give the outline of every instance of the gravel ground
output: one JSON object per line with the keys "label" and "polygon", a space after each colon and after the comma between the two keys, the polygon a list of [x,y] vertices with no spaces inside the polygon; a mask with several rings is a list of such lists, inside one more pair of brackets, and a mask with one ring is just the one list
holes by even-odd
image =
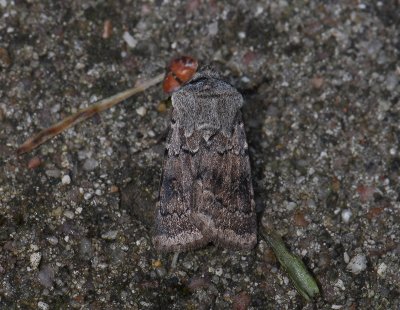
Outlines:
{"label": "gravel ground", "polygon": [[[0,0],[0,309],[7,309],[398,309],[400,305],[400,85],[400,1],[331,1],[328,5],[318,1],[298,1],[295,7],[287,1],[169,1],[64,1]],[[261,239],[254,250],[246,252],[225,251],[212,246],[178,256],[156,254],[151,243],[152,224],[170,116],[161,87],[155,87],[68,131],[29,154],[16,157],[15,150],[26,138],[82,107],[132,86],[136,81],[160,74],[171,58],[183,54],[193,55],[202,64],[213,64],[245,97],[244,117],[247,130],[259,218],[279,232],[292,252],[300,256],[319,282],[323,296],[308,305],[297,293],[266,243]]]}

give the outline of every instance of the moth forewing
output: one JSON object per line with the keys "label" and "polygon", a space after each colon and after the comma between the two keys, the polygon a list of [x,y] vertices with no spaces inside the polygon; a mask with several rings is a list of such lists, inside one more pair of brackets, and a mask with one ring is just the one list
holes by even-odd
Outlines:
{"label": "moth forewing", "polygon": [[171,130],[168,143],[155,222],[154,246],[160,251],[182,251],[200,248],[211,242],[218,246],[231,249],[251,249],[256,244],[256,218],[250,165],[244,127],[240,110],[244,100],[235,88],[223,81],[217,73],[208,68],[195,74],[191,81],[171,95],[173,107]]}

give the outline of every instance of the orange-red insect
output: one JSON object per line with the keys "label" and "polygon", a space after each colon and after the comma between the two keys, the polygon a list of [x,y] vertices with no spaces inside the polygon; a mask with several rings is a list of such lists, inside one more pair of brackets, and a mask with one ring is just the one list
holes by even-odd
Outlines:
{"label": "orange-red insect", "polygon": [[180,88],[180,86],[189,81],[196,72],[198,67],[198,63],[197,60],[189,56],[181,56],[172,60],[169,65],[167,69],[168,70],[167,74],[164,79],[163,84],[163,90],[167,93],[171,93]]}

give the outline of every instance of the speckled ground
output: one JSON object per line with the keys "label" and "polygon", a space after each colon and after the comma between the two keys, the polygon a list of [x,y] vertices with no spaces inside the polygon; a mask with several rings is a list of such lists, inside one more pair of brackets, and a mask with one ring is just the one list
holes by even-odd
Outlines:
{"label": "speckled ground", "polygon": [[[170,1],[48,1],[0,0],[0,309],[43,309],[392,309],[400,308],[400,85],[400,5],[398,1],[332,1],[328,5],[318,1],[297,1],[294,7],[287,1]],[[166,97],[158,86],[70,130],[31,153],[20,157],[15,156],[15,148],[31,135],[90,103],[130,87],[139,79],[149,78],[161,72],[172,57],[181,54],[193,55],[202,65],[211,63],[245,95],[244,115],[250,148],[257,207],[268,226],[277,229],[293,252],[300,256],[318,280],[323,296],[308,305],[296,292],[265,242],[260,240],[256,248],[248,252],[229,252],[210,246],[202,250],[180,254],[174,267],[172,255],[157,255],[151,244],[152,223],[163,159],[165,138],[169,124],[169,112],[164,110]]]}

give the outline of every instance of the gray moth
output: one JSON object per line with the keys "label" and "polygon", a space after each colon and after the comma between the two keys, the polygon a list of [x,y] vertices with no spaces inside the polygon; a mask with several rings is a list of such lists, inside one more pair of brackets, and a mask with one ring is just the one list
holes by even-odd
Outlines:
{"label": "gray moth", "polygon": [[222,80],[219,74],[209,68],[204,68],[194,75],[192,79],[172,95],[172,116],[171,127],[166,149],[166,154],[155,218],[155,229],[152,242],[159,252],[195,250],[211,243],[222,248],[242,250],[253,248],[257,241],[257,225],[248,149],[242,117],[240,110],[243,104],[243,97],[234,87]]}

